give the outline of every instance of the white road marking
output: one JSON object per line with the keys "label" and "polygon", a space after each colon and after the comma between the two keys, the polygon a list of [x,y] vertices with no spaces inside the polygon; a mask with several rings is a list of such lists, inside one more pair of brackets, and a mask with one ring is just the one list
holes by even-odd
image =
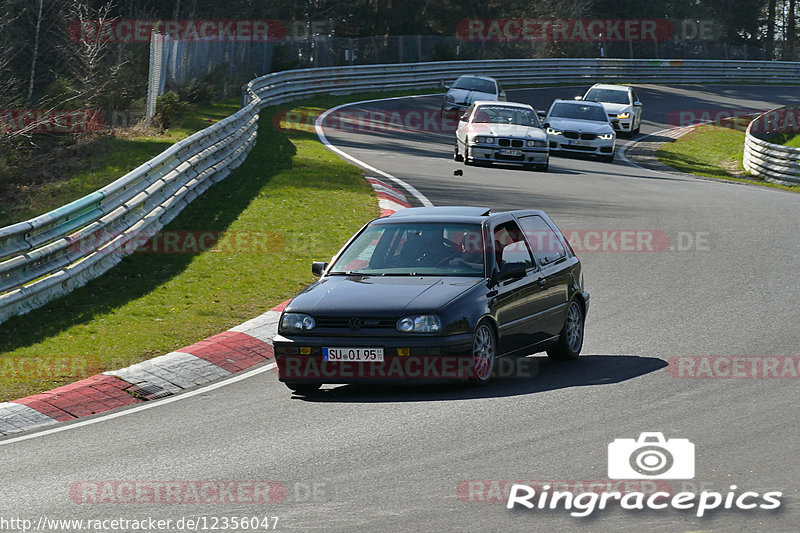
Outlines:
{"label": "white road marking", "polygon": [[174,402],[208,392],[268,371],[274,368],[277,363],[273,362],[255,369],[236,374],[221,381],[170,397],[150,402],[143,403],[131,408],[109,412],[108,414],[99,416],[60,426],[47,430],[0,441],[1,446],[77,428],[117,418]]}
{"label": "white road marking", "polygon": [[331,143],[325,135],[321,124],[328,115],[344,107],[357,105],[374,102],[402,99],[426,97],[438,95],[438,93],[415,96],[407,96],[386,98],[354,102],[343,104],[327,110],[317,117],[315,124],[315,131],[321,142],[330,150],[348,160],[365,169],[378,174],[393,181],[405,189],[421,203],[424,207],[432,207],[433,203],[428,200],[423,194],[414,187],[401,179],[378,169],[368,164],[345,152]]}

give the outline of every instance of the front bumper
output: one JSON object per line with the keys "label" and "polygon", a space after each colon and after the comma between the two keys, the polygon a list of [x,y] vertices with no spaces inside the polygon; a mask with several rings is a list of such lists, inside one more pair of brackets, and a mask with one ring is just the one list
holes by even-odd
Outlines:
{"label": "front bumper", "polygon": [[569,139],[561,135],[548,135],[548,143],[551,151],[563,151],[576,153],[597,154],[611,155],[614,151],[615,139],[607,140],[596,139],[592,140]]}
{"label": "front bumper", "polygon": [[[472,161],[479,162],[518,165],[525,165],[530,164],[543,165],[548,162],[549,150],[547,147],[528,148],[503,148],[495,146],[471,144],[469,153]],[[503,151],[514,150],[521,153],[520,157],[516,155],[512,156],[504,155]]]}
{"label": "front bumper", "polygon": [[[437,381],[464,380],[471,377],[473,363],[472,354],[473,334],[463,334],[443,337],[295,337],[291,338],[281,335],[276,336],[273,343],[280,381],[298,383],[345,383],[364,382]],[[322,348],[367,347],[384,349],[384,362],[335,362],[323,360]]]}
{"label": "front bumper", "polygon": [[632,126],[633,122],[632,118],[622,120],[614,118],[612,120],[610,117],[610,122],[615,131],[628,132],[632,131]]}

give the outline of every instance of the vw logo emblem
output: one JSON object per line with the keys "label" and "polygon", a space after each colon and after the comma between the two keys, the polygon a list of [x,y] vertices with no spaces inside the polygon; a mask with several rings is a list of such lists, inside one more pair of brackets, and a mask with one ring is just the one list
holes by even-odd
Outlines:
{"label": "vw logo emblem", "polygon": [[362,326],[362,320],[358,318],[351,318],[348,322],[348,326],[351,330],[355,331],[359,330]]}

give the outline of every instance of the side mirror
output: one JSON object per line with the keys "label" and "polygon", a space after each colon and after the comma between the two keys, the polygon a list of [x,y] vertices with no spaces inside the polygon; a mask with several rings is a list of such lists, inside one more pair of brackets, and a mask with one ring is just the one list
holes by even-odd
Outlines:
{"label": "side mirror", "polygon": [[579,100],[577,101],[583,100],[583,97],[579,95],[580,96],[576,96],[575,95],[574,100]]}
{"label": "side mirror", "polygon": [[447,89],[448,91],[451,87],[452,86],[445,84],[443,81],[442,84],[443,88]]}
{"label": "side mirror", "polygon": [[505,101],[507,97],[505,91],[501,91],[499,94],[499,100],[504,101]]}
{"label": "side mirror", "polygon": [[328,267],[328,262],[324,262],[314,261],[312,264],[312,271],[313,275],[317,277],[321,277],[323,273]]}
{"label": "side mirror", "polygon": [[550,123],[548,122],[546,122],[542,124],[542,128],[546,129],[550,127]]}
{"label": "side mirror", "polygon": [[639,101],[635,101],[633,104],[633,106],[642,106],[642,103]]}
{"label": "side mirror", "polygon": [[465,114],[460,115],[459,120],[463,122],[465,122],[468,120],[468,116],[467,113],[463,113]]}
{"label": "side mirror", "polygon": [[516,262],[514,263],[504,263],[499,272],[495,271],[492,277],[492,284],[496,285],[506,280],[522,279],[526,274],[527,270],[525,264],[521,262]]}

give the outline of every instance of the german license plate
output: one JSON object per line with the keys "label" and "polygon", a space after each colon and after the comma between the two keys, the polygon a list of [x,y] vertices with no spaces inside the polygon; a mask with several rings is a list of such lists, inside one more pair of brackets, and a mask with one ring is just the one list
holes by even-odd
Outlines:
{"label": "german license plate", "polygon": [[503,155],[512,156],[522,156],[522,151],[520,150],[515,150],[511,149],[513,150],[499,150],[499,153]]}
{"label": "german license plate", "polygon": [[384,352],[383,348],[354,348],[342,347],[340,348],[323,348],[323,359],[326,361],[339,361],[384,362]]}
{"label": "german license plate", "polygon": [[589,143],[583,141],[577,140],[569,140],[568,144],[570,145],[581,146],[587,146]]}

